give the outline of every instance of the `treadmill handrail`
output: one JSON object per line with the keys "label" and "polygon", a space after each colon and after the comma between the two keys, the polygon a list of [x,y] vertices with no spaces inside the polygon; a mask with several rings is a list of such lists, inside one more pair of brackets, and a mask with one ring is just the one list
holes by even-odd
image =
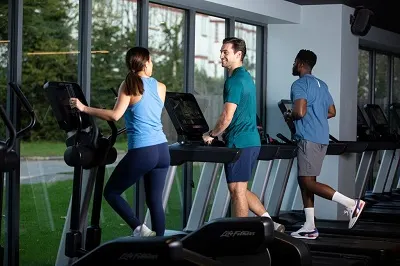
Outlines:
{"label": "treadmill handrail", "polygon": [[13,82],[9,82],[10,87],[12,88],[20,101],[29,114],[30,116],[30,122],[27,126],[16,133],[16,138],[18,138],[23,137],[25,133],[32,129],[36,123],[36,117],[33,109],[31,105],[25,96],[20,88],[17,84]]}
{"label": "treadmill handrail", "polygon": [[10,137],[6,142],[6,153],[9,153],[12,149],[15,143],[17,134],[15,128],[7,115],[5,110],[4,110],[3,106],[0,105],[0,115],[7,128],[9,132]]}

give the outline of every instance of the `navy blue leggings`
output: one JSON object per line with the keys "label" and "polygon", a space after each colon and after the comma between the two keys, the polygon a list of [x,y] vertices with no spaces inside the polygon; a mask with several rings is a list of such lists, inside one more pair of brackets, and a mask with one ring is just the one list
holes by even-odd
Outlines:
{"label": "navy blue leggings", "polygon": [[157,145],[133,149],[129,150],[128,152],[118,164],[109,179],[104,190],[104,196],[106,200],[110,205],[123,219],[133,230],[142,223],[137,219],[130,206],[120,195],[127,189],[144,177],[144,182],[146,199],[146,203],[151,215],[152,230],[156,232],[157,236],[163,236],[165,229],[165,216],[162,204],[162,194],[170,162],[169,148],[167,143],[163,143]]}

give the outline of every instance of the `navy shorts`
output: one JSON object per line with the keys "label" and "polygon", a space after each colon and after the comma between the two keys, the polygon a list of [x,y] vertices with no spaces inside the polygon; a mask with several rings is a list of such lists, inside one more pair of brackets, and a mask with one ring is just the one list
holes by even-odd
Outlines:
{"label": "navy shorts", "polygon": [[238,182],[248,182],[252,176],[252,173],[257,161],[259,155],[260,149],[259,145],[256,147],[249,147],[241,149],[241,154],[238,160],[232,163],[228,163],[224,164],[225,174],[227,183]]}

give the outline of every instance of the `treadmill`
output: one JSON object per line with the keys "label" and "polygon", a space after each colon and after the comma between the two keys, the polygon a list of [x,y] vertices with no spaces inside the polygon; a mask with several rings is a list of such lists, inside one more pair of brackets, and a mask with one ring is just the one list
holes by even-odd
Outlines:
{"label": "treadmill", "polygon": [[[374,228],[364,226],[365,235],[354,233],[356,227],[363,227],[359,221],[350,231],[348,228],[348,221],[340,221],[322,220],[316,219],[316,224],[320,234],[319,238],[315,240],[303,240],[310,245],[310,250],[323,251],[323,250],[335,253],[343,253],[348,255],[352,254],[370,256],[373,265],[379,265],[385,261],[391,265],[395,258],[396,251],[399,247],[399,243],[395,243],[379,238],[367,237],[368,235],[372,236]],[[303,214],[296,211],[292,214],[279,216],[279,221],[284,224],[289,231],[294,231],[299,229],[305,221]],[[331,142],[328,147],[330,154],[338,155],[345,153],[348,142]],[[281,100],[278,105],[282,113],[291,108],[291,100]],[[302,202],[297,202],[292,194],[288,196],[294,200],[294,204],[302,204]],[[293,134],[293,127],[288,124]],[[297,179],[293,182],[297,183]],[[361,232],[359,228],[358,233]]]}
{"label": "treadmill", "polygon": [[[390,238],[392,242],[400,240],[400,226],[396,224],[383,222],[377,222],[374,220],[363,219],[364,211],[356,224],[350,231],[348,228],[348,221],[337,221],[316,219],[317,226],[320,233],[338,234],[341,235],[361,236],[377,238]],[[367,131],[359,134],[358,139],[364,143],[368,143],[368,145],[362,153],[362,157],[358,168],[355,183],[356,198],[361,198],[364,194],[368,183],[368,179],[371,175],[372,170],[378,150],[393,150],[397,147],[390,141],[380,139],[373,131]],[[279,217],[285,225],[288,224],[287,228],[291,228],[292,231],[299,229],[304,221],[304,215],[303,211],[292,211]],[[347,148],[352,141],[338,141],[330,135],[331,140],[328,146],[327,155],[340,155],[345,153]],[[278,104],[282,114],[287,110],[291,109],[291,100],[281,100]],[[358,109],[358,123],[362,123],[366,123],[366,119],[362,117],[362,112]],[[289,122],[288,126],[293,136],[295,132],[294,124]],[[295,201],[292,206],[302,206],[302,201]],[[301,193],[297,187],[297,193]],[[363,128],[368,128],[364,124]],[[361,124],[357,126],[360,128]]]}
{"label": "treadmill", "polygon": [[[194,232],[201,230],[202,227],[212,224],[222,219],[226,219],[241,224],[248,219],[265,219],[265,217],[233,218],[226,217],[229,204],[229,194],[223,169],[223,164],[237,160],[240,154],[240,149],[227,148],[222,141],[215,140],[210,146],[203,143],[202,135],[210,130],[197,101],[193,94],[185,93],[167,92],[165,103],[165,107],[178,134],[178,142],[170,145],[171,166],[168,173],[166,183],[163,192],[163,206],[166,207],[176,171],[176,167],[186,162],[204,162],[200,177],[186,227],[181,231],[166,230],[166,235],[177,235],[181,237],[183,247],[187,247],[189,243],[188,237]],[[307,246],[303,243],[284,234],[277,232],[273,232],[273,243],[267,247],[272,260],[272,265],[278,265],[282,262],[286,262],[292,265],[311,265],[311,260]],[[222,172],[214,201],[224,195],[228,197],[223,200],[224,213],[216,214],[215,206],[213,205],[209,220],[205,222],[206,210],[210,203],[212,189],[216,182],[218,173]],[[272,159],[278,151],[278,146],[272,146],[268,149],[262,149],[260,156],[265,156]],[[202,246],[203,249],[216,250],[221,249],[221,244],[217,240],[213,240],[214,245],[209,241],[202,241],[210,244]],[[145,224],[150,224],[149,212],[146,213]],[[203,254],[208,253],[197,248],[193,251]],[[247,264],[258,265],[256,262],[252,263],[248,260],[248,256],[244,256],[247,258]],[[244,241],[241,245],[250,246],[255,246],[251,242],[246,245]],[[272,219],[266,218],[269,221],[273,228]],[[209,236],[205,233],[202,235],[203,239]],[[246,251],[246,246],[241,248]],[[236,257],[236,261],[241,259]]]}
{"label": "treadmill", "polygon": [[[393,149],[389,150],[385,150],[382,156],[379,169],[372,191],[361,196],[369,203],[364,209],[362,218],[371,220],[387,222],[388,223],[397,223],[400,217],[400,202],[396,199],[394,195],[390,194],[391,190],[399,163],[400,147],[397,132],[396,133],[391,130],[388,122],[383,111],[379,105],[372,104],[368,104],[363,107],[371,122],[372,129],[380,139],[390,141],[392,144]],[[391,112],[396,115],[396,106],[391,105]]]}
{"label": "treadmill", "polygon": [[[391,125],[393,125],[392,131],[393,129],[399,136],[400,134],[400,103],[392,103],[390,106],[390,112],[392,117],[391,124]],[[384,194],[389,196],[393,195],[397,197],[398,196],[400,196],[400,179],[398,179],[396,184],[393,183],[391,187],[389,186],[385,186],[384,193]],[[396,159],[399,159],[400,154],[396,153],[395,156]],[[399,176],[399,173],[396,174]],[[396,172],[397,168],[395,171]]]}

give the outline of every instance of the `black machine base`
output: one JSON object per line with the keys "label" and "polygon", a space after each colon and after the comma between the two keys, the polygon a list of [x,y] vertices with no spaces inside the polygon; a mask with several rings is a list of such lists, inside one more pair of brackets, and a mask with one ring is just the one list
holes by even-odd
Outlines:
{"label": "black machine base", "polygon": [[157,237],[145,238],[125,237],[110,241],[96,248],[92,251],[73,263],[74,266],[105,265],[121,266],[128,265],[162,265],[170,263],[175,264],[183,259],[183,249],[180,241],[173,237]]}
{"label": "black machine base", "polygon": [[[260,227],[260,220],[264,218],[250,217],[252,218],[230,218],[218,219],[205,225],[198,230],[193,232],[177,231],[168,230],[165,234],[180,237],[184,248],[217,260],[218,262],[229,263],[228,265],[267,265],[268,257],[270,257],[271,265],[285,265],[308,266],[313,265],[308,246],[300,240],[291,237],[286,234],[274,231],[272,234],[273,226],[269,218],[267,223]],[[267,236],[267,245],[259,238],[250,235],[250,233],[259,231],[263,226],[265,231],[271,231],[269,236]],[[243,230],[243,224],[247,221],[249,230]],[[242,260],[246,257],[246,262]],[[199,243],[208,243],[202,245]],[[236,229],[242,228],[240,231]],[[260,264],[255,262],[263,262]]]}

